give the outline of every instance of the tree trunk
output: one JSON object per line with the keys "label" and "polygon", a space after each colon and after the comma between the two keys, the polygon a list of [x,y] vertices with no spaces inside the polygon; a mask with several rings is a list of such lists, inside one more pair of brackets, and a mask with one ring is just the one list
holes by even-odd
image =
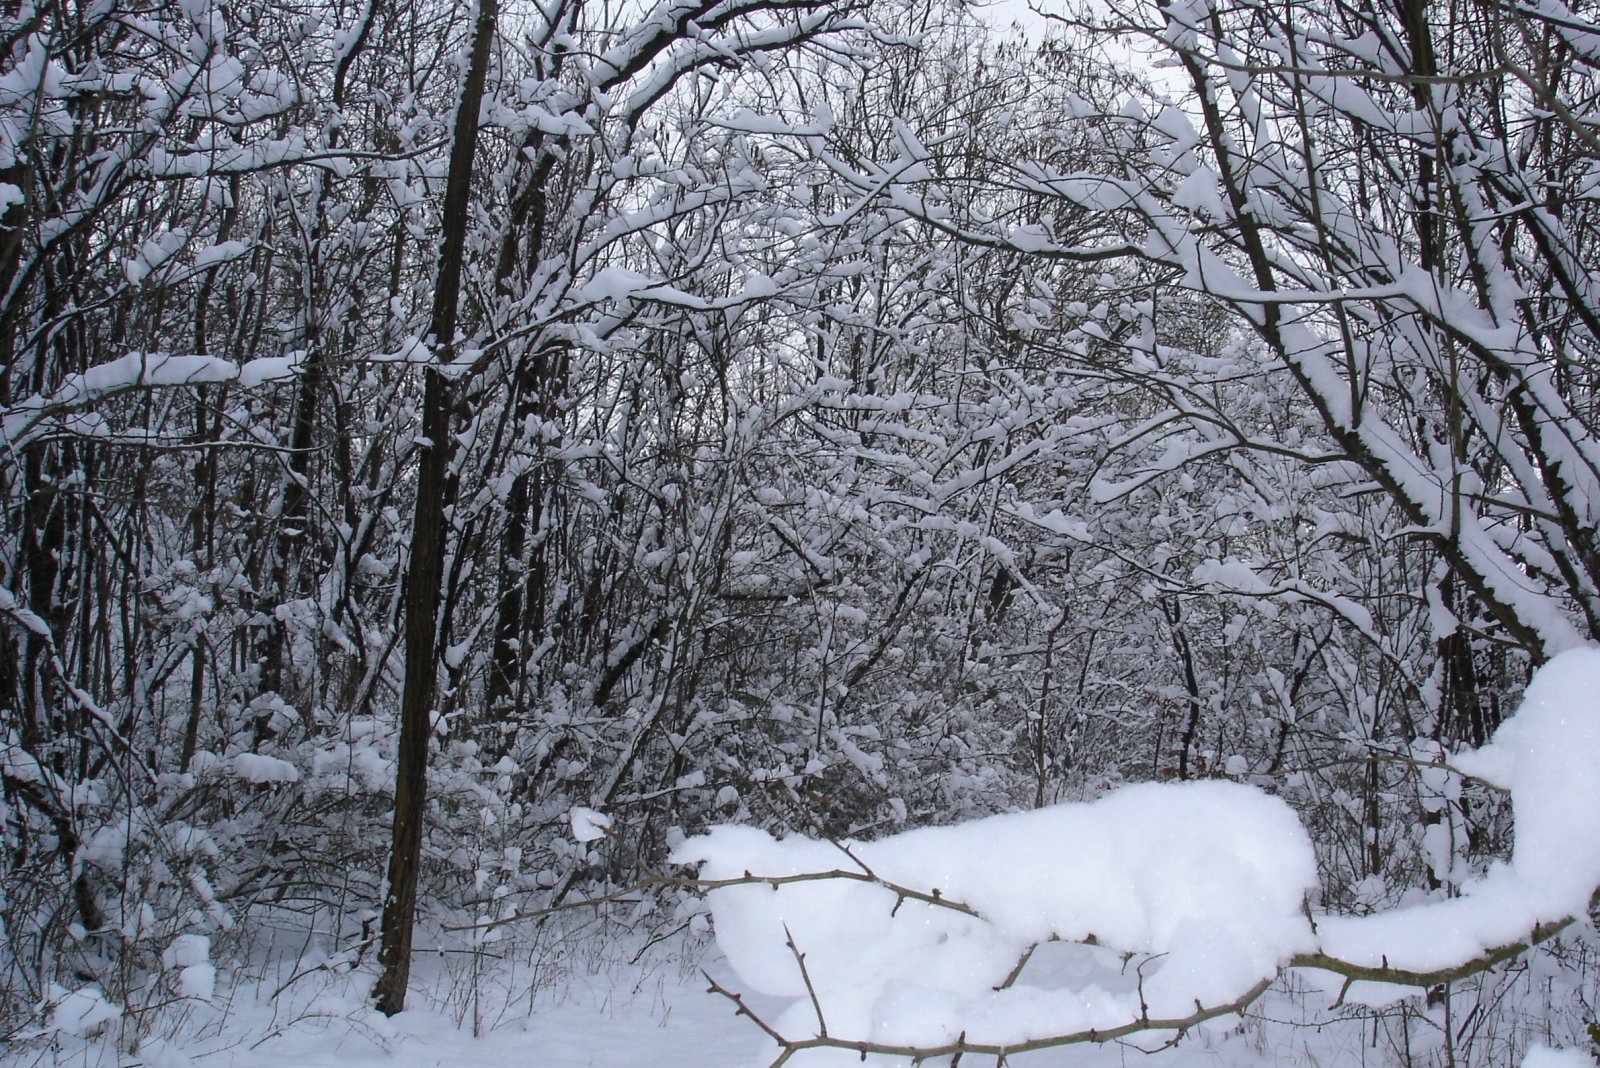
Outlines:
{"label": "tree trunk", "polygon": [[430,329],[436,348],[436,362],[427,369],[420,459],[404,606],[405,673],[403,682],[392,838],[379,956],[382,971],[373,991],[377,1009],[389,1016],[403,1011],[408,982],[426,793],[426,762],[437,676],[436,642],[443,570],[451,394],[449,382],[438,368],[452,357],[468,217],[468,204],[479,117],[497,16],[497,0],[479,0],[470,56],[456,116],[442,219],[443,240]]}

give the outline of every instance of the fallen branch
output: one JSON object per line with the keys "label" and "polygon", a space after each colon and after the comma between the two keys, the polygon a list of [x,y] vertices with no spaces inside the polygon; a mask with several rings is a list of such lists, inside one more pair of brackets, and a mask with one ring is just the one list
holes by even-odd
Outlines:
{"label": "fallen branch", "polygon": [[712,980],[710,990],[734,1001],[738,1015],[747,1016],[782,1048],[780,1055],[767,1068],[780,1068],[796,1054],[813,1049],[836,1049],[856,1053],[864,1057],[871,1054],[903,1057],[918,1061],[944,1056],[959,1057],[969,1053],[1003,1059],[1019,1054],[1077,1044],[1101,1044],[1148,1032],[1173,1031],[1182,1034],[1207,1021],[1232,1014],[1241,1014],[1271,986],[1276,976],[1260,981],[1238,998],[1224,1004],[1209,1006],[1196,1005],[1195,1013],[1175,1018],[1154,1018],[1145,1013],[1125,1023],[1102,1029],[1087,1029],[1013,1043],[974,1042],[963,1032],[955,1041],[938,1045],[914,1046],[835,1037],[821,1034],[803,1039],[788,1038],[752,1011],[738,994],[729,991]]}

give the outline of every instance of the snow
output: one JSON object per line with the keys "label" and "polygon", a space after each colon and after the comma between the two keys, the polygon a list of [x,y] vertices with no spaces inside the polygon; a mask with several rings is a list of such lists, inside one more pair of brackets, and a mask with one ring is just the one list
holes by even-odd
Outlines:
{"label": "snow", "polygon": [[163,965],[168,968],[185,967],[208,963],[210,958],[210,938],[196,934],[183,934],[175,937],[163,952],[162,957]]}
{"label": "snow", "polygon": [[72,992],[61,991],[50,1016],[50,1025],[52,1029],[68,1034],[82,1037],[97,1035],[122,1016],[122,1008],[106,999],[98,987],[88,986]]}
{"label": "snow", "polygon": [[0,438],[18,444],[44,420],[74,408],[91,405],[117,394],[140,388],[168,388],[236,382],[248,387],[285,378],[297,373],[304,360],[304,352],[255,359],[242,366],[216,356],[134,351],[112,360],[89,367],[85,372],[65,376],[61,384],[47,396],[34,394],[0,411]]}
{"label": "snow", "polygon": [[281,356],[261,357],[245,363],[239,370],[239,383],[246,387],[253,387],[267,382],[280,380],[295,375],[303,365],[306,355],[305,351],[295,351]]}
{"label": "snow", "polygon": [[1522,1068],[1594,1068],[1595,1062],[1593,1058],[1581,1051],[1570,1049],[1556,1049],[1541,1045],[1529,1049],[1522,1063]]}
{"label": "snow", "polygon": [[[1560,654],[1538,671],[1519,710],[1481,751],[1460,756],[1455,767],[1511,791],[1516,835],[1512,859],[1465,886],[1461,895],[1359,917],[1311,917],[1304,904],[1318,882],[1310,840],[1287,805],[1249,786],[1220,782],[1137,785],[1099,799],[908,832],[866,844],[773,837],[756,829],[725,825],[681,844],[671,858],[717,883],[707,894],[719,945],[746,988],[794,1001],[773,1024],[781,1034],[934,1050],[958,1042],[1001,1048],[1074,1032],[1096,1032],[1147,1019],[1178,1020],[1252,996],[1296,956],[1318,951],[1354,965],[1425,973],[1454,968],[1529,938],[1535,928],[1584,916],[1600,877],[1600,654],[1589,647]],[[1023,962],[1035,946],[1055,939],[1141,956],[1135,989],[1117,986],[1126,969],[1088,967],[1072,989],[1038,986]],[[1365,983],[1351,999],[1377,1004],[1415,991]],[[1313,986],[1337,987],[1337,976],[1311,976]]]}
{"label": "snow", "polygon": [[[1300,953],[1445,969],[1583,912],[1600,875],[1595,653],[1557,658],[1529,691],[1527,708],[1458,769],[1504,787],[1515,800],[1515,850],[1483,868],[1505,829],[1442,751],[1417,758],[1409,715],[1443,707],[1452,681],[1431,638],[1459,633],[1484,673],[1483,697],[1521,686],[1519,657],[1582,643],[1584,539],[1600,517],[1600,444],[1546,334],[1521,314],[1561,265],[1571,219],[1539,198],[1594,186],[1471,133],[1491,86],[1443,78],[1428,107],[1392,80],[1383,17],[1357,43],[1314,11],[1280,36],[1266,7],[1237,52],[1213,37],[1245,23],[1203,0],[1145,11],[1198,51],[1199,93],[1116,81],[1134,94],[1118,117],[1067,93],[1122,91],[1066,63],[924,20],[926,40],[845,6],[688,3],[518,17],[480,110],[486,129],[465,264],[464,336],[402,339],[423,330],[431,275],[427,259],[454,214],[437,212],[461,64],[427,46],[408,75],[371,4],[235,11],[216,0],[146,5],[63,38],[49,4],[20,21],[6,72],[0,164],[26,172],[23,147],[95,146],[0,188],[28,264],[13,299],[21,339],[0,424],[15,465],[4,616],[27,639],[22,696],[43,695],[40,715],[90,731],[0,739],[5,832],[20,881],[0,880],[29,1022],[84,1036],[125,1014],[130,1031],[162,1014],[154,998],[205,1002],[252,967],[260,910],[305,892],[300,921],[347,950],[383,901],[421,362],[456,378],[449,452],[461,607],[442,659],[465,672],[440,720],[420,944],[454,917],[562,901],[659,862],[658,843],[738,813],[878,832],[1022,799],[1081,795],[1172,763],[1278,785],[1327,835],[1324,901],[1389,902],[1429,867],[1457,898],[1413,888],[1404,908],[1368,918],[1302,915],[1318,888],[1304,829],[1273,799],[1242,785],[1136,786],[1090,802],[872,842],[712,832],[689,856],[733,878],[747,870],[841,875],[827,882],[727,888],[710,896],[730,952],[799,1032],[1009,1039],[1214,1006],[1257,989]],[[1416,192],[1361,172],[1363,126],[1409,157],[1448,142],[1439,189],[1460,194],[1451,252],[1436,270],[1409,264],[1416,241],[1388,233]],[[473,657],[511,588],[528,625],[510,647],[539,700],[472,731],[488,656]],[[501,1039],[444,1053],[461,1025],[452,992],[397,1024],[338,1008],[387,1055],[407,1043],[457,1062],[516,1056]],[[315,410],[271,385],[312,367],[292,347],[318,340],[328,373]],[[571,1059],[635,1062],[650,1043],[578,1036]],[[855,107],[847,81],[889,79],[904,116]],[[1570,27],[1568,4],[1534,1],[1586,65],[1600,37]],[[173,355],[110,346],[187,344],[189,308],[221,355]],[[521,558],[496,535],[527,487]],[[304,712],[251,699],[282,676]],[[422,43],[454,51],[461,20],[438,20]],[[99,54],[95,26],[132,34],[130,49]],[[287,452],[313,414],[317,454]],[[1580,261],[1565,306],[1594,294]]]}
{"label": "snow", "polygon": [[[273,1068],[288,1063],[304,1068],[480,1068],[484,1065],[536,1064],[541,1068],[754,1068],[772,1065],[779,1049],[725,998],[707,992],[708,980],[728,988],[736,980],[716,951],[704,956],[694,939],[675,938],[640,951],[643,932],[611,941],[580,929],[556,937],[561,953],[502,942],[474,968],[451,962],[461,958],[418,948],[407,1011],[387,1019],[370,1008],[371,968],[350,970],[295,937],[288,960],[243,968],[255,979],[220,981],[215,999],[167,1002],[182,1029],[152,1015],[117,1026],[121,1010],[92,987],[72,993],[55,988],[50,1030],[35,1036],[55,1046],[41,1063],[110,1068],[138,1063],[154,1068]],[[1149,1053],[1124,1045],[1086,1046],[1007,1057],[1018,1068],[1253,1068],[1305,1064],[1375,1064],[1363,1020],[1308,1020],[1307,1007],[1327,1004],[1319,995],[1304,996],[1269,992],[1256,1019],[1225,1018],[1226,1029],[1198,1029],[1172,1048]],[[1079,989],[1098,978],[1104,999],[1136,994],[1139,976],[1110,950],[1054,943],[1040,947],[1026,973],[1042,988]],[[1538,1049],[1520,1063],[1508,1053],[1500,1062],[1534,1068],[1593,1068],[1581,1052]],[[759,993],[745,993],[744,1004],[763,1019],[775,1019],[783,1004]],[[118,1038],[141,1026],[136,1058],[119,1052]],[[35,1064],[39,1051],[19,1042],[12,1061]],[[813,1055],[789,1060],[790,1066],[828,1062]],[[871,1058],[870,1063],[908,1065],[907,1059]],[[862,1059],[850,1053],[833,1063],[859,1065]]]}
{"label": "snow", "polygon": [[213,965],[207,963],[191,965],[183,968],[178,972],[177,989],[180,996],[188,998],[209,999],[214,995],[216,982],[216,971]]}
{"label": "snow", "polygon": [[177,935],[162,953],[162,967],[174,972],[174,986],[180,997],[208,1000],[215,994],[217,977],[216,970],[210,959],[211,945],[208,936],[192,934]]}
{"label": "snow", "polygon": [[77,864],[90,863],[108,871],[117,869],[122,863],[128,840],[128,829],[124,823],[99,827],[80,844],[74,860]]}
{"label": "snow", "polygon": [[[589,965],[564,968],[554,983],[543,968],[492,975],[475,988],[431,954],[419,953],[407,1011],[387,1019],[372,1009],[367,996],[374,977],[369,971],[314,970],[285,987],[295,969],[260,982],[218,987],[218,996],[208,1004],[188,999],[175,1007],[203,1037],[163,1029],[139,1041],[137,1058],[118,1053],[116,1040],[121,1009],[91,987],[69,995],[59,988],[49,1037],[60,1048],[39,1063],[111,1068],[139,1063],[154,1068],[210,1065],[219,1068],[421,1068],[481,1068],[485,1065],[536,1065],[540,1068],[744,1068],[769,1062],[766,1039],[722,999],[708,995],[692,947],[686,960],[667,961],[652,953],[641,963],[612,960],[618,949]],[[19,1045],[0,1060],[35,1064],[39,1052]],[[703,964],[724,983],[727,969],[714,959]],[[537,993],[529,994],[530,974],[539,976]],[[468,995],[476,1001],[477,1020],[466,1007]]]}
{"label": "snow", "polygon": [[837,879],[716,889],[708,894],[719,945],[744,984],[765,994],[797,999],[778,1024],[785,1033],[812,1034],[819,1026],[807,993],[808,980],[832,1035],[919,1046],[949,1043],[963,1030],[971,1042],[1009,1045],[1064,1031],[1108,1029],[1141,1017],[1140,990],[1125,988],[1116,957],[1071,992],[1035,986],[1025,968],[1020,982],[998,990],[1029,946],[1051,939],[1089,941],[1118,952],[1150,955],[1141,994],[1152,1018],[1180,1018],[1194,1013],[1196,1003],[1226,1005],[1274,975],[1289,955],[1315,945],[1302,901],[1317,881],[1310,841],[1289,806],[1252,788],[1221,782],[1129,786],[1092,803],[1063,805],[942,828],[924,828],[870,843],[837,843],[794,837],[780,841],[751,828],[721,827],[686,842],[673,853],[677,863],[700,864],[702,878],[779,877],[837,870],[862,874],[934,895],[946,904],[898,898],[896,890],[868,881]]}
{"label": "snow", "polygon": [[656,280],[638,272],[619,267],[605,267],[585,284],[580,294],[582,299],[591,301],[610,300],[627,300],[639,291],[655,284]]}
{"label": "snow", "polygon": [[1593,769],[1600,767],[1600,648],[1579,648],[1557,655],[1537,672],[1516,715],[1503,723],[1485,748],[1455,756],[1450,764],[1461,772],[1511,790],[1515,837],[1511,862],[1497,864],[1454,899],[1430,902],[1367,917],[1318,917],[1324,952],[1358,964],[1424,971],[1453,967],[1493,947],[1524,941],[1536,926],[1587,914],[1590,897],[1600,885],[1600,778]]}
{"label": "snow", "polygon": [[1460,770],[1510,789],[1514,800],[1515,840],[1511,869],[1536,895],[1540,907],[1552,913],[1581,914],[1600,881],[1600,778],[1595,769],[1600,767],[1600,648],[1574,649],[1556,656],[1537,672],[1516,715],[1500,726],[1489,745],[1473,753],[1459,755],[1452,763]]}
{"label": "snow", "polygon": [[1182,180],[1173,191],[1172,201],[1175,206],[1220,220],[1229,217],[1220,192],[1217,176],[1204,168],[1197,168]]}
{"label": "snow", "polygon": [[260,754],[248,753],[239,753],[232,759],[232,771],[238,777],[254,784],[289,783],[298,781],[300,777],[298,770],[294,765],[281,759]]}
{"label": "snow", "polygon": [[610,832],[613,822],[611,818],[593,809],[581,806],[574,806],[569,815],[572,834],[578,842],[586,844],[603,838]]}

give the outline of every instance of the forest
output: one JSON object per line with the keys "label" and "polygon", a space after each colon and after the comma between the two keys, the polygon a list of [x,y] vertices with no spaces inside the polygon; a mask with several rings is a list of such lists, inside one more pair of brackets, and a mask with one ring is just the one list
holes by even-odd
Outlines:
{"label": "forest", "polygon": [[[1600,1043],[1600,375],[1600,9],[1586,0],[1038,0],[1022,19],[947,0],[7,0],[0,27],[0,1063],[188,1066],[253,1005],[339,988],[338,1017],[375,1035],[426,1006],[479,1037],[591,962],[665,954],[726,1020],[768,1064],[1056,1064],[1187,1063],[1220,1042],[1239,1065],[1580,1066]],[[1058,973],[1093,965],[1125,985],[1107,1017]],[[642,1046],[570,1063],[675,1066]],[[443,970],[418,995],[412,964]]]}

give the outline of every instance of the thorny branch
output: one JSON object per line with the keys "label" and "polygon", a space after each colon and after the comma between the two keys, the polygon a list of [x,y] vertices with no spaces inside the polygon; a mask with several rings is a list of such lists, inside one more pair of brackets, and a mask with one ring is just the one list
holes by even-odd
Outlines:
{"label": "thorny branch", "polygon": [[858,1053],[864,1057],[870,1054],[905,1057],[919,1061],[942,1056],[958,1057],[971,1053],[1004,1059],[1017,1054],[1076,1044],[1100,1044],[1151,1031],[1174,1031],[1182,1034],[1205,1021],[1232,1014],[1241,1014],[1273,984],[1275,976],[1260,981],[1238,998],[1225,1004],[1204,1007],[1197,1002],[1195,1012],[1179,1018],[1152,1018],[1148,1013],[1109,1028],[1080,1030],[1014,1043],[975,1042],[962,1032],[954,1041],[938,1045],[916,1046],[840,1038],[822,1034],[802,1039],[789,1038],[753,1013],[740,997],[712,981],[710,991],[735,1001],[738,1014],[748,1016],[783,1049],[768,1068],[780,1068],[796,1054],[810,1049],[837,1049]]}
{"label": "thorny branch", "polygon": [[[1261,979],[1235,999],[1205,1006],[1197,998],[1194,1012],[1181,1017],[1152,1017],[1143,1001],[1141,972],[1140,1014],[1118,1025],[1059,1033],[1013,1044],[970,1040],[964,1031],[954,1041],[938,1045],[910,1046],[829,1035],[821,1002],[806,967],[805,956],[785,924],[786,945],[797,963],[818,1022],[818,1034],[801,1039],[784,1035],[747,1005],[741,995],[706,975],[709,991],[732,1001],[737,1015],[747,1017],[782,1049],[769,1068],[780,1068],[796,1054],[810,1049],[834,1049],[917,1059],[974,1054],[996,1057],[1000,1062],[1015,1054],[1076,1044],[1113,1042],[1146,1032],[1173,1032],[1172,1045],[1196,1025],[1228,1015],[1241,1014],[1270,988],[1284,970],[1310,967],[1343,976],[1345,981],[1333,1006],[1338,1007],[1354,982],[1371,982],[1425,988],[1456,981],[1486,971],[1555,936],[1577,920],[1574,916],[1537,924],[1524,940],[1486,949],[1482,954],[1452,967],[1423,972],[1382,964],[1378,966],[1363,965],[1318,952],[1296,954],[1287,959],[1276,974]],[[971,905],[945,896],[938,890],[922,891],[881,878],[845,846],[839,845],[863,870],[835,870],[772,876],[751,874],[722,879],[652,877],[606,895],[518,913],[496,920],[444,928],[451,931],[489,929],[578,907],[597,906],[628,899],[646,889],[664,887],[707,892],[741,886],[779,887],[805,883],[840,880],[876,885],[895,895],[895,912],[908,899],[982,919],[982,913]],[[1030,946],[998,989],[1009,988],[1021,974],[1036,947]],[[1090,945],[1102,944],[1093,935],[1077,941]],[[1599,889],[1591,899],[1590,908],[1600,907]]]}
{"label": "thorny branch", "polygon": [[817,1026],[819,1036],[827,1038],[828,1032],[824,1011],[805,963],[805,954],[799,949],[787,924],[784,925],[786,945],[795,960],[818,1021]]}
{"label": "thorny branch", "polygon": [[651,876],[607,894],[513,913],[496,919],[442,927],[445,931],[490,930],[518,922],[543,918],[553,914],[583,907],[596,907],[632,899],[641,892],[658,888],[691,890],[704,893],[736,886],[768,886],[775,890],[786,885],[838,880],[858,882],[877,886],[896,895],[895,912],[905,901],[913,901],[962,913],[977,918],[984,918],[977,910],[961,902],[945,897],[937,887],[927,892],[882,879],[871,871],[834,870],[785,875],[755,875],[748,872],[738,877],[723,879],[701,879],[664,876]]}

